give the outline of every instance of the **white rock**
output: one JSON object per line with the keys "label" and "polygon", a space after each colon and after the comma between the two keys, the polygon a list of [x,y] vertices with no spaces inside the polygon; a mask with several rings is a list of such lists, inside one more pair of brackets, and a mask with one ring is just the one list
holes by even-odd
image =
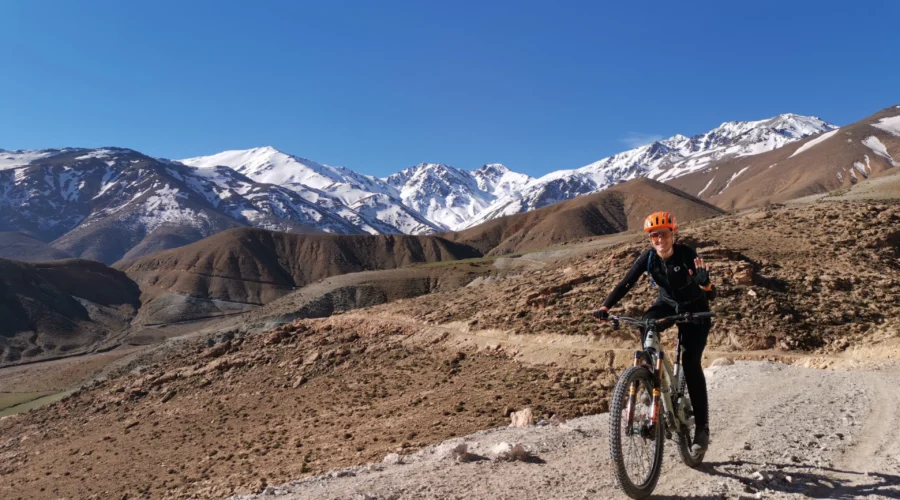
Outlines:
{"label": "white rock", "polygon": [[399,454],[395,453],[390,454],[386,455],[382,462],[383,463],[389,465],[398,465],[403,463],[402,458]]}
{"label": "white rock", "polygon": [[521,443],[513,445],[505,442],[501,442],[492,448],[491,452],[494,456],[494,460],[519,461],[525,461],[532,457],[531,455]]}
{"label": "white rock", "polygon": [[465,443],[461,443],[452,449],[451,454],[452,458],[459,462],[465,462],[469,460],[471,456],[468,451],[468,445]]}
{"label": "white rock", "polygon": [[533,421],[533,413],[530,408],[526,408],[520,411],[511,413],[510,417],[511,419],[510,427],[515,427],[522,428],[527,427],[531,425]]}
{"label": "white rock", "polygon": [[507,459],[514,461],[525,461],[532,457],[531,455],[525,448],[521,443],[514,445],[508,454]]}
{"label": "white rock", "polygon": [[512,451],[513,447],[510,443],[502,442],[492,447],[490,452],[495,458],[506,457]]}

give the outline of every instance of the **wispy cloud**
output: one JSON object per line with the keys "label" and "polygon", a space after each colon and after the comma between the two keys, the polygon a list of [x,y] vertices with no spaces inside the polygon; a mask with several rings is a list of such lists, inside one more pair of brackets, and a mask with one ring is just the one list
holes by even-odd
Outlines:
{"label": "wispy cloud", "polygon": [[651,134],[636,132],[630,132],[625,136],[617,140],[624,144],[625,144],[631,148],[635,148],[641,146],[663,139],[663,136],[656,134]]}

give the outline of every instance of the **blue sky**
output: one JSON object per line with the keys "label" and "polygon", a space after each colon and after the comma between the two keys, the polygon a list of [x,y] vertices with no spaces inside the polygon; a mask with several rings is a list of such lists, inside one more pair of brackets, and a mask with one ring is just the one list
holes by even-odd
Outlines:
{"label": "blue sky", "polygon": [[656,137],[703,132],[725,121],[759,119],[785,112],[815,115],[842,126],[900,101],[897,24],[900,2],[625,2],[426,1],[244,2],[0,1],[0,148],[19,149],[71,146],[120,146],[171,159],[270,145],[293,154],[381,177],[420,162],[441,162],[468,169],[496,161],[532,175],[578,167]]}

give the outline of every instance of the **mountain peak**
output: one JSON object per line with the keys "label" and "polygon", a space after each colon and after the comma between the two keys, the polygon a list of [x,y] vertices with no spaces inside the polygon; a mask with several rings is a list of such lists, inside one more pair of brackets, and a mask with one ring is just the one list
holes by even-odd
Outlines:
{"label": "mountain peak", "polygon": [[485,164],[474,171],[473,170],[473,174],[477,176],[479,175],[500,176],[512,171],[509,168],[502,164],[498,163],[493,163],[491,164]]}
{"label": "mountain peak", "polygon": [[283,152],[276,148],[272,146],[263,146],[261,147],[253,148],[247,151],[252,154],[255,154],[263,156],[272,156],[276,155],[293,156]]}
{"label": "mountain peak", "polygon": [[787,113],[761,120],[751,121],[736,121],[724,122],[718,127],[707,133],[695,137],[715,135],[725,135],[731,137],[735,137],[746,134],[752,134],[756,131],[767,130],[773,130],[784,136],[790,137],[794,139],[800,139],[823,132],[832,130],[838,127],[815,116],[808,116],[791,113]]}

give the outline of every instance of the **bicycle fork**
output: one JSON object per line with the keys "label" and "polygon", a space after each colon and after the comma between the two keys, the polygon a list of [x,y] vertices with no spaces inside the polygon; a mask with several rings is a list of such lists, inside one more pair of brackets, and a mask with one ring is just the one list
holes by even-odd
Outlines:
{"label": "bicycle fork", "polygon": [[655,370],[656,382],[652,392],[651,419],[651,424],[654,428],[659,422],[659,417],[661,405],[661,395],[660,388],[664,382],[662,374],[664,352],[659,352],[657,357]]}
{"label": "bicycle fork", "polygon": [[[634,380],[629,387],[629,395],[626,407],[625,426],[630,432],[633,427],[633,420],[636,398],[639,382]],[[640,351],[635,351],[633,361],[633,366],[637,366],[641,355]]]}
{"label": "bicycle fork", "polygon": [[[660,388],[663,382],[662,376],[663,364],[662,358],[663,354],[661,351],[656,360],[655,375],[657,379],[652,390],[652,395],[650,417],[650,423],[652,428],[658,425],[660,412],[662,404]],[[629,388],[629,395],[626,407],[626,412],[625,425],[627,429],[632,429],[636,398],[639,381],[634,381]],[[637,366],[642,356],[642,352],[638,351],[634,353],[633,366]]]}

